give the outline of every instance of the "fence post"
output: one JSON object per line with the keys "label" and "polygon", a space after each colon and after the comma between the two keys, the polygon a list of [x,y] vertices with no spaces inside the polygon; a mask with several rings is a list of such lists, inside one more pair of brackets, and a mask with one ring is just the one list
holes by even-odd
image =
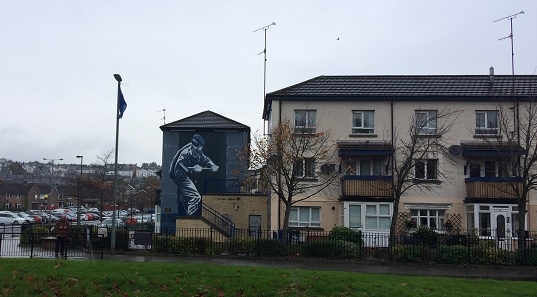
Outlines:
{"label": "fence post", "polygon": [[168,229],[166,226],[165,231],[165,254],[168,254]]}
{"label": "fence post", "polygon": [[[34,233],[32,231],[30,234],[30,258],[33,258],[33,251],[35,239],[34,237]],[[21,240],[22,238],[22,231],[21,234],[19,237]]]}
{"label": "fence post", "polygon": [[211,226],[210,241],[210,254],[214,253],[213,252],[213,229]]}

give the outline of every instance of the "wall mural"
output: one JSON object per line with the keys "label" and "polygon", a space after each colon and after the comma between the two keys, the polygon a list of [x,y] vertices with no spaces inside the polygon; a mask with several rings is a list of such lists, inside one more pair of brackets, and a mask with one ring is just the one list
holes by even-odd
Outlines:
{"label": "wall mural", "polygon": [[195,185],[189,177],[189,175],[198,174],[205,170],[215,172],[220,168],[207,156],[202,151],[205,144],[205,140],[200,134],[195,134],[190,142],[178,150],[170,164],[169,177],[175,182],[177,189],[177,195],[178,211],[177,215],[182,216],[201,216],[201,206],[202,198]]}

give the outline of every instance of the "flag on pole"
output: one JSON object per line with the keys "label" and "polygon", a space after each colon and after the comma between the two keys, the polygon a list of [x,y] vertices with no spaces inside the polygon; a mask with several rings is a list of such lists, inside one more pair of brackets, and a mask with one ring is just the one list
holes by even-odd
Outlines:
{"label": "flag on pole", "polygon": [[122,93],[119,83],[118,86],[118,110],[119,114],[118,115],[118,119],[121,119],[125,110],[126,110],[127,106],[127,104]]}

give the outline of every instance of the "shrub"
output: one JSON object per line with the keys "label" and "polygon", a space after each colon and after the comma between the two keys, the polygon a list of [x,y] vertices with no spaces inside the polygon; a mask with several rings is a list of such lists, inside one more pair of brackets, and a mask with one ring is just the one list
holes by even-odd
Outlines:
{"label": "shrub", "polygon": [[434,229],[429,228],[425,226],[421,226],[417,229],[416,233],[416,237],[417,236],[420,243],[427,246],[432,248],[437,246],[438,240],[438,235]]}
{"label": "shrub", "polygon": [[283,256],[287,255],[287,249],[285,245],[281,241],[272,239],[260,239],[255,241],[255,247],[254,252],[256,256],[264,257],[279,256]]}
{"label": "shrub", "polygon": [[436,260],[438,263],[451,264],[465,264],[470,262],[471,251],[468,247],[461,245],[453,245],[451,246],[442,246],[438,251]]}
{"label": "shrub", "polygon": [[531,248],[524,250],[525,249],[520,249],[516,252],[515,256],[515,260],[517,264],[519,264],[535,266],[537,265],[537,248]]}
{"label": "shrub", "polygon": [[229,252],[230,254],[241,255],[254,255],[255,243],[255,239],[246,238],[245,239],[233,240],[229,243]]}
{"label": "shrub", "polygon": [[421,256],[421,248],[414,245],[397,245],[391,248],[391,254],[392,260],[396,261],[405,262],[420,262]]}
{"label": "shrub", "polygon": [[336,258],[340,259],[351,258],[360,258],[360,246],[353,242],[340,240],[311,240],[306,243],[301,247],[302,255],[306,257],[323,258]]}
{"label": "shrub", "polygon": [[328,238],[332,240],[340,240],[352,242],[362,245],[362,238],[361,233],[360,231],[356,231],[350,228],[341,226],[335,226],[329,233],[329,234]]}

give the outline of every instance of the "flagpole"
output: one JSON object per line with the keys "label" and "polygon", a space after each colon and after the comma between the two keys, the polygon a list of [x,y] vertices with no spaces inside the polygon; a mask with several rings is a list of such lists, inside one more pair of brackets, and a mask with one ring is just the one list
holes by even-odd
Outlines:
{"label": "flagpole", "polygon": [[111,238],[111,252],[113,256],[115,254],[116,232],[117,211],[116,207],[117,203],[117,178],[118,156],[118,147],[119,131],[120,109],[120,87],[122,79],[119,74],[113,74],[118,83],[118,89],[116,117],[116,127],[115,150],[115,155],[114,178],[114,184],[113,207],[112,223]]}

